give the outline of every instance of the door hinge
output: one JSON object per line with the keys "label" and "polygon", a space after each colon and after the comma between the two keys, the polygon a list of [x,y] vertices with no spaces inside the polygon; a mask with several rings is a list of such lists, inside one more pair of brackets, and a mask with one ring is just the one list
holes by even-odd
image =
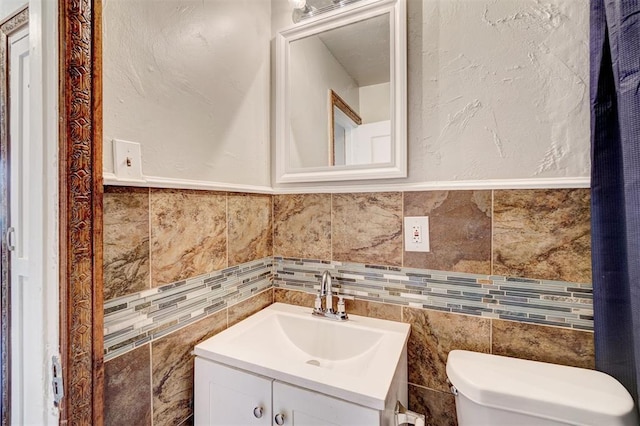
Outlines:
{"label": "door hinge", "polygon": [[64,387],[63,380],[62,369],[59,356],[55,355],[52,358],[52,382],[54,402],[55,406],[58,407],[64,396]]}

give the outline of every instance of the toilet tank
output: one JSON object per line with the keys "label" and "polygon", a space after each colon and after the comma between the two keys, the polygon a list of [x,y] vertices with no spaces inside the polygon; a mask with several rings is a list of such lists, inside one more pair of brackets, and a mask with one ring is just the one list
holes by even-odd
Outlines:
{"label": "toilet tank", "polygon": [[633,399],[623,386],[610,376],[598,371],[460,350],[454,350],[449,353],[446,369],[447,375],[455,391],[459,426],[482,425],[506,425],[525,424],[529,426],[582,425],[606,426],[638,426],[638,419]]}

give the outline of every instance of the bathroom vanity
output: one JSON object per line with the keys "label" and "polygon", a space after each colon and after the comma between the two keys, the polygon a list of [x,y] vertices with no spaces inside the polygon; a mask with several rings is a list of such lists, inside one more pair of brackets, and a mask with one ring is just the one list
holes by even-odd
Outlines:
{"label": "bathroom vanity", "polygon": [[340,322],[312,316],[309,308],[276,303],[272,305],[195,347],[195,425],[393,425],[395,402],[407,403],[407,378],[406,345],[410,328],[408,324],[350,315],[349,321]]}

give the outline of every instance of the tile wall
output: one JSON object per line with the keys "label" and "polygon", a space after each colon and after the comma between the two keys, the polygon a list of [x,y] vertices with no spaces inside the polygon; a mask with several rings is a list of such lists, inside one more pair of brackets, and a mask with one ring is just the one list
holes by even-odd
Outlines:
{"label": "tile wall", "polygon": [[[586,189],[556,189],[546,190],[426,191],[422,192],[274,195],[274,255],[297,258],[303,253],[311,258],[408,268],[416,268],[484,275],[528,278],[531,292],[543,288],[545,280],[590,284],[590,191]],[[405,321],[412,325],[409,347],[409,408],[427,414],[428,425],[456,425],[454,401],[446,383],[445,368],[448,351],[454,349],[466,349],[589,368],[594,366],[593,335],[591,331],[503,320],[499,316],[485,317],[378,303],[372,300],[360,300],[347,311]],[[403,252],[402,217],[429,215],[431,253]],[[275,300],[308,305],[312,303],[312,295],[287,287],[275,289]],[[547,295],[550,300],[576,302],[580,299],[588,306],[591,295],[588,284],[584,293],[561,296]],[[593,317],[587,308],[580,324],[588,326]],[[298,232],[301,224],[309,224],[310,232]],[[322,244],[315,244],[316,236],[322,236]]]}
{"label": "tile wall", "polygon": [[[356,301],[348,301],[348,312],[408,322],[413,326],[409,344],[410,408],[426,413],[429,425],[455,425],[455,412],[443,372],[448,352],[454,347],[593,368],[593,337],[589,329],[590,273],[589,190],[530,190],[452,191],[278,195],[273,196],[197,191],[143,189],[106,187],[105,192],[105,300],[123,298],[231,267],[264,262],[274,254],[274,288],[256,288],[256,295],[237,297],[198,321],[117,353],[106,362],[106,424],[179,424],[189,418],[192,387],[192,363],[188,354],[194,344],[275,301],[312,306],[311,290],[277,275],[287,262],[356,267],[365,271],[371,265],[385,266],[392,275],[434,270],[446,277],[474,276],[483,285],[515,277],[527,288],[527,303],[535,303],[544,292],[547,306],[570,305],[557,319],[552,314],[507,320],[504,316],[432,306],[421,301],[389,300],[360,293]],[[408,253],[403,251],[402,217],[428,214],[430,220],[431,253]],[[525,322],[554,320],[564,319],[560,327]],[[564,286],[564,295],[547,294],[550,286]],[[578,289],[578,294],[566,293],[569,288]]]}
{"label": "tile wall", "polygon": [[[270,261],[266,265],[260,260],[272,256],[272,197],[268,195],[120,187],[106,187],[104,198],[104,256],[105,344],[109,344],[105,359],[105,425],[178,425],[189,421],[192,413],[193,361],[190,353],[194,345],[274,302],[270,279]],[[190,297],[210,289],[204,300]],[[268,277],[263,277],[265,267]]]}

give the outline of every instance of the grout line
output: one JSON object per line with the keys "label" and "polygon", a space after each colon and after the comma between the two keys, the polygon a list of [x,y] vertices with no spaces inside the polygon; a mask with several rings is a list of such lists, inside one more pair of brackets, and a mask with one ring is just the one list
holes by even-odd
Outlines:
{"label": "grout line", "polygon": [[489,325],[489,353],[492,354],[493,354],[493,325],[494,319],[492,318],[490,318]]}
{"label": "grout line", "polygon": [[330,200],[329,207],[330,205],[330,259],[328,260],[333,261],[334,259],[333,245],[334,225],[334,215],[333,200],[334,194],[329,194]]}
{"label": "grout line", "polygon": [[491,189],[491,227],[490,232],[491,232],[490,255],[490,274],[494,276],[494,221],[495,211],[494,207],[495,195],[495,191]]}
{"label": "grout line", "polygon": [[273,257],[275,253],[275,196],[273,195],[269,195],[270,199],[270,214],[271,236],[271,245],[270,256]]}
{"label": "grout line", "polygon": [[404,264],[405,258],[405,244],[404,237],[405,239],[404,218],[404,207],[405,193],[403,190],[401,193],[401,204],[400,209],[401,213],[400,217],[401,223],[401,267],[404,267],[405,263]]}
{"label": "grout line", "polygon": [[148,288],[150,289],[154,287],[152,285],[153,281],[152,273],[153,275],[152,260],[152,222],[151,199],[151,188],[147,188],[147,199],[148,221],[148,253],[149,271]]}
{"label": "grout line", "polygon": [[148,343],[149,349],[149,384],[150,402],[151,422],[151,426],[153,426],[154,422],[154,415],[153,392],[153,355],[152,346],[151,342]]}
{"label": "grout line", "polygon": [[226,260],[225,267],[229,267],[229,230],[230,226],[229,203],[229,192],[225,192],[225,214],[226,224],[225,228],[226,238]]}

